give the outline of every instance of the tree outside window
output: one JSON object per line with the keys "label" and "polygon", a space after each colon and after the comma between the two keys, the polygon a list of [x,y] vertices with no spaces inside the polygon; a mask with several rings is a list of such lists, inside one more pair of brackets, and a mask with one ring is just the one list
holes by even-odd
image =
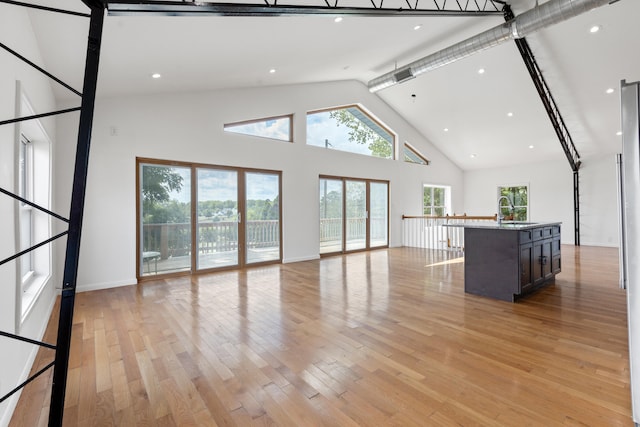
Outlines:
{"label": "tree outside window", "polygon": [[528,186],[524,185],[519,186],[502,186],[498,187],[498,197],[505,196],[510,199],[514,207],[513,216],[511,217],[512,213],[506,201],[502,203],[500,208],[502,216],[506,219],[510,219],[516,221],[528,221]]}
{"label": "tree outside window", "polygon": [[443,216],[447,214],[449,210],[449,187],[441,186],[424,185],[423,194],[423,215],[438,216]]}

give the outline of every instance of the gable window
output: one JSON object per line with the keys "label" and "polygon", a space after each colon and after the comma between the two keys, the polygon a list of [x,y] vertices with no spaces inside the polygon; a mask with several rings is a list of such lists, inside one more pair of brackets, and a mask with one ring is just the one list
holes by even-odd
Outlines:
{"label": "gable window", "polygon": [[394,159],[395,134],[383,124],[357,105],[325,110],[312,111],[307,114],[307,144],[327,148],[389,159]]}
{"label": "gable window", "polygon": [[404,161],[406,162],[424,165],[429,165],[430,162],[416,149],[406,142],[404,145]]}
{"label": "gable window", "polygon": [[514,186],[498,186],[498,197],[505,196],[509,198],[514,208],[512,213],[509,207],[505,200],[501,205],[501,213],[505,219],[508,219],[516,221],[528,221],[528,185],[518,185]]}
{"label": "gable window", "polygon": [[446,186],[437,186],[425,184],[423,187],[423,215],[436,216],[443,216],[450,212],[450,187]]}
{"label": "gable window", "polygon": [[292,115],[282,116],[258,119],[233,123],[225,124],[223,129],[227,132],[237,133],[252,136],[274,139],[289,142],[293,142],[292,133]]}

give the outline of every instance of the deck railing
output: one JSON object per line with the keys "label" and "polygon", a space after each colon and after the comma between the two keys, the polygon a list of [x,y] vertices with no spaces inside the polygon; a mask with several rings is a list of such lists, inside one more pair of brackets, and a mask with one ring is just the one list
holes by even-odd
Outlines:
{"label": "deck railing", "polygon": [[445,225],[459,225],[477,222],[496,221],[496,215],[490,216],[481,216],[457,215],[438,216],[411,216],[403,215],[403,246],[456,251],[464,251],[464,229],[461,227],[450,227]]}
{"label": "deck railing", "polygon": [[[163,223],[161,224],[143,224],[143,251],[150,251],[159,252],[161,259],[191,254],[191,223]],[[199,254],[204,254],[233,251],[238,249],[238,223],[234,221],[200,221],[198,225],[198,248]],[[252,248],[278,247],[280,239],[280,229],[278,220],[253,220],[247,222],[246,235],[247,247]]]}

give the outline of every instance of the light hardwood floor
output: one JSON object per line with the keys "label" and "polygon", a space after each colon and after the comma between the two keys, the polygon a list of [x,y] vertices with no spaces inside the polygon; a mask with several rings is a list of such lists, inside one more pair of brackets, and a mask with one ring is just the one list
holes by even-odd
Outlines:
{"label": "light hardwood floor", "polygon": [[[563,270],[554,284],[514,304],[463,293],[463,261],[440,252],[408,248],[397,248],[290,264],[166,280],[77,295],[64,424],[68,426],[201,425],[359,426],[526,426],[631,426],[625,293],[618,288],[618,258],[617,249],[563,246]],[[51,374],[26,387],[10,426],[47,425]],[[51,351],[40,351],[35,368],[52,360]],[[57,323],[52,320],[45,337],[51,342]]]}

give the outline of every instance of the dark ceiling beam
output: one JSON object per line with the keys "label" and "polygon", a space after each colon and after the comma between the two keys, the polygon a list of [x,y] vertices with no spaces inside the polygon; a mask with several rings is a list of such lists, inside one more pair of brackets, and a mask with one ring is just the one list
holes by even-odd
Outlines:
{"label": "dark ceiling beam", "polygon": [[[135,15],[187,16],[200,16],[204,15],[217,16],[328,16],[388,17],[409,16],[477,16],[502,15],[504,2],[495,0],[452,2],[439,2],[435,0],[422,1],[424,3],[406,1],[406,8],[393,8],[384,6],[382,1],[378,6],[372,3],[367,7],[341,7],[339,0],[333,0],[331,5],[328,1],[325,6],[314,6],[302,5],[296,0],[265,2],[256,4],[240,3],[177,1],[147,1],[113,0],[107,2],[107,8],[110,16]],[[419,7],[425,3],[432,7]]]}

